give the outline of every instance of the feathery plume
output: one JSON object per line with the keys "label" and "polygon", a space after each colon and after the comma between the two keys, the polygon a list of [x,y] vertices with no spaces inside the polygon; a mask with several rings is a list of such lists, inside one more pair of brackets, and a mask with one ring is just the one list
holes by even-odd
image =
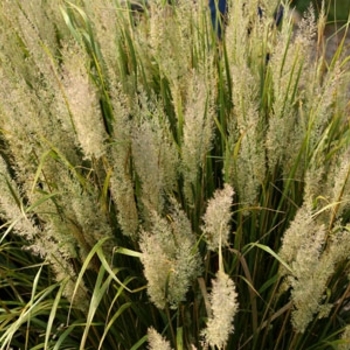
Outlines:
{"label": "feathery plume", "polygon": [[327,172],[327,181],[325,181],[324,190],[324,195],[329,197],[330,203],[336,203],[334,209],[331,213],[331,215],[338,219],[349,209],[350,205],[350,149],[349,146],[346,150],[345,148],[338,157],[334,156],[333,161]]}
{"label": "feathery plume", "polygon": [[38,235],[39,231],[33,222],[31,217],[26,215],[24,211],[24,207],[22,201],[22,195],[20,190],[17,184],[11,177],[8,171],[8,168],[6,162],[0,154],[0,194],[1,192],[0,201],[0,217],[6,220],[9,220],[9,223],[15,223],[14,227],[17,234],[21,235],[26,238],[30,242]]}
{"label": "feathery plume", "polygon": [[70,47],[66,47],[63,52],[64,62],[64,67],[62,71],[62,80],[68,100],[69,109],[72,114],[74,124],[76,131],[79,144],[85,155],[89,159],[101,157],[105,152],[105,142],[107,135],[104,127],[96,88],[92,83],[86,68],[88,61],[86,54],[77,44]]}
{"label": "feathery plume", "polygon": [[229,238],[230,228],[229,223],[232,215],[231,210],[232,203],[232,199],[234,192],[231,186],[227,184],[225,184],[224,188],[220,190],[216,190],[213,198],[208,201],[208,206],[205,214],[203,218],[204,222],[202,229],[207,241],[208,249],[215,251],[218,250],[220,245],[223,247],[229,245]]}
{"label": "feathery plume", "polygon": [[[70,202],[71,213],[67,213],[67,217],[70,219],[72,232],[75,232],[80,239],[79,244],[83,261],[92,247],[101,239],[105,237],[112,237],[111,227],[109,225],[107,217],[100,206],[96,205],[98,202],[98,193],[83,191],[78,183],[71,181],[67,188],[68,193],[66,194],[72,199]],[[112,241],[110,241],[104,248],[107,257],[113,252]]]}
{"label": "feathery plume", "polygon": [[181,169],[183,174],[184,182],[184,190],[187,201],[191,204],[193,203],[193,189],[198,180],[199,170],[204,170],[207,156],[212,146],[213,130],[213,98],[208,83],[205,78],[205,74],[200,74],[203,72],[193,71],[192,76],[188,84],[187,98],[185,108],[184,117],[183,138],[182,151],[181,155],[182,159],[182,165]]}
{"label": "feathery plume", "polygon": [[[181,85],[186,83],[188,76],[188,70],[191,66],[192,58],[193,37],[191,31],[191,16],[189,13],[193,12],[193,3],[185,1],[178,2],[176,7],[169,6],[166,2],[162,4],[156,3],[153,0],[150,4],[152,14],[149,19],[149,31],[148,44],[151,48],[151,52],[158,62],[161,74],[169,78],[170,81],[182,81]],[[163,60],[164,52],[167,52],[167,59]],[[181,25],[178,23],[181,17]]]}
{"label": "feathery plume", "polygon": [[269,63],[274,89],[274,95],[273,112],[270,116],[266,138],[266,145],[268,152],[268,162],[270,171],[274,171],[276,165],[281,164],[286,160],[286,154],[290,146],[290,138],[294,133],[294,129],[297,122],[297,113],[294,107],[296,98],[295,90],[297,92],[300,83],[299,78],[304,66],[303,53],[300,48],[301,44],[292,40],[291,24],[287,25],[283,25],[281,32],[277,34],[277,41],[274,47],[275,51],[271,52],[271,58]]}
{"label": "feathery plume", "polygon": [[[177,177],[178,153],[170,129],[169,124],[164,115],[160,103],[154,103],[141,96],[142,101],[140,109],[138,113],[140,117],[140,122],[134,126],[132,134],[132,151],[133,161],[138,176],[141,182],[142,194],[142,200],[146,211],[155,210],[161,214],[164,206],[164,195],[170,193],[175,189]],[[145,213],[146,218],[149,214]]]}
{"label": "feathery plume", "polygon": [[228,10],[228,17],[227,26],[225,32],[227,51],[231,58],[231,62],[239,66],[243,65],[246,60],[248,48],[247,42],[248,38],[248,34],[249,22],[251,17],[248,13],[248,11],[251,15],[253,7],[256,14],[256,6],[250,2],[244,5],[243,1],[239,0],[240,1],[233,1],[228,3],[230,7]]}
{"label": "feathery plume", "polygon": [[300,247],[307,243],[309,238],[314,236],[317,232],[317,228],[314,224],[312,216],[312,211],[310,205],[305,204],[300,208],[299,208],[294,218],[289,227],[286,231],[282,239],[282,244],[281,248],[279,252],[280,257],[287,263],[290,263],[295,260]]}
{"label": "feathery plume", "polygon": [[225,348],[227,342],[230,334],[234,332],[233,320],[238,310],[238,304],[237,299],[238,295],[236,292],[234,283],[224,271],[219,270],[215,278],[212,282],[212,291],[210,295],[210,302],[212,311],[212,315],[208,318],[207,327],[202,332],[206,342],[211,346],[215,346],[221,349]]}
{"label": "feathery plume", "polygon": [[149,345],[148,349],[151,350],[172,350],[169,341],[166,340],[152,327],[148,329],[148,341]]}
{"label": "feathery plume", "polygon": [[319,222],[321,218],[316,218],[312,215],[312,211],[306,204],[298,210],[295,218],[284,235],[281,249],[279,253],[280,257],[291,267],[292,273],[288,272],[282,267],[280,273],[286,277],[286,283],[292,288],[291,293],[291,299],[295,308],[292,313],[292,323],[298,333],[304,333],[308,325],[313,319],[316,314],[318,318],[326,317],[332,308],[331,304],[325,303],[327,286],[330,278],[334,273],[336,265],[349,257],[350,239],[348,232],[337,228],[327,241],[325,225]]}
{"label": "feathery plume", "polygon": [[[265,128],[262,123],[259,113],[259,103],[260,99],[258,89],[258,77],[245,65],[243,66],[233,66],[231,70],[234,83],[232,91],[232,97],[235,102],[234,107],[234,113],[229,125],[228,152],[225,158],[225,175],[237,192],[240,202],[250,206],[256,202],[259,189],[265,178],[266,168],[266,159],[264,141]],[[236,157],[234,156],[237,145],[239,146],[239,151]]]}
{"label": "feathery plume", "polygon": [[[291,297],[295,309],[292,313],[292,324],[298,332],[303,333],[315,314],[320,311],[321,304],[325,290],[329,271],[332,267],[331,261],[322,259],[322,253],[325,242],[325,228],[314,223],[313,234],[307,241],[300,242],[300,245],[294,261],[290,264],[293,271],[293,276],[289,276],[289,282],[292,288]],[[319,268],[322,262],[322,270]]]}
{"label": "feathery plume", "polygon": [[110,82],[110,91],[111,103],[113,110],[112,133],[111,142],[107,150],[107,156],[109,161],[109,165],[113,171],[110,178],[110,189],[112,198],[116,206],[118,222],[124,235],[135,238],[137,233],[139,222],[135,196],[132,166],[132,132],[134,124],[130,117],[130,112],[133,108],[133,100],[129,100],[127,95],[123,91],[120,83],[115,72],[110,68],[108,70]]}
{"label": "feathery plume", "polygon": [[164,309],[168,302],[172,308],[176,308],[180,302],[185,300],[185,295],[194,279],[201,273],[199,253],[195,249],[195,238],[192,232],[190,223],[185,213],[175,206],[174,210],[168,217],[170,222],[166,219],[161,217],[155,212],[152,213],[152,223],[150,232],[142,232],[141,237],[140,245],[142,253],[141,260],[144,266],[144,273],[148,282],[148,293],[151,299],[158,308]]}

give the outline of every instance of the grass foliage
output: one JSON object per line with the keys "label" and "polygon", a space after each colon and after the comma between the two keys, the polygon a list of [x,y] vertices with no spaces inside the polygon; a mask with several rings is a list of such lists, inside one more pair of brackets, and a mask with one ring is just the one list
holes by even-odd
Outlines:
{"label": "grass foliage", "polygon": [[321,11],[317,20],[310,10],[297,25],[287,16],[277,29],[273,21],[276,1],[259,1],[264,10],[261,18],[256,12],[258,1],[231,0],[224,41],[219,41],[212,29],[206,1],[178,1],[175,7],[164,1],[150,1],[141,14],[118,0],[73,0],[69,1],[30,0],[0,2],[0,208],[1,228],[0,251],[0,349],[129,349],[284,349],[295,350],[350,349],[349,279],[350,275],[350,170],[348,61],[342,40],[332,60],[326,60],[322,37],[326,16]]}

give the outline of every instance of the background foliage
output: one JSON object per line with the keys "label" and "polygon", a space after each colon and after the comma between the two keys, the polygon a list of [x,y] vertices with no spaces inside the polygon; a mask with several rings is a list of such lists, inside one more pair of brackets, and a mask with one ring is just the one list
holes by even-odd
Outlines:
{"label": "background foliage", "polygon": [[[326,10],[328,11],[327,15],[329,22],[340,21],[347,21],[349,16],[350,8],[350,3],[345,0],[327,0],[324,2]],[[315,9],[320,9],[322,6],[322,1],[318,0],[291,0],[291,6],[295,6],[300,12],[304,12],[308,7],[311,3]]]}

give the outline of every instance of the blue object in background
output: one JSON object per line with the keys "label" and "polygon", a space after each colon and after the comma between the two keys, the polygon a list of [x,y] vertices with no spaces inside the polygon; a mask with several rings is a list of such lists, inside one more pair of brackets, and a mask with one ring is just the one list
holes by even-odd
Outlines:
{"label": "blue object in background", "polygon": [[214,28],[217,33],[219,39],[221,39],[225,21],[225,19],[227,12],[227,1],[225,0],[209,0],[209,5],[211,16],[212,23]]}
{"label": "blue object in background", "polygon": [[278,27],[281,23],[283,19],[284,12],[284,8],[283,5],[279,5],[279,6],[276,11],[274,15],[274,18],[276,26]]}

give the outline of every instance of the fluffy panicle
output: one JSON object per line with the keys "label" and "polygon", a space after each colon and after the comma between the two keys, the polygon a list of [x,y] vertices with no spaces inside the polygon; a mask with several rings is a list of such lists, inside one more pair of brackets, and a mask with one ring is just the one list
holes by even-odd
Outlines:
{"label": "fluffy panicle", "polygon": [[[79,238],[79,245],[81,249],[82,258],[84,259],[94,245],[101,239],[105,237],[112,237],[111,229],[106,216],[101,206],[97,205],[99,199],[97,193],[87,193],[87,191],[83,191],[78,183],[71,183],[67,189],[67,194],[68,198],[73,198],[70,202],[70,207],[72,208],[72,212],[67,214],[72,225],[71,227],[72,233],[75,233],[76,237]],[[105,249],[106,256],[110,255],[112,251],[112,246],[106,246]]]}
{"label": "fluffy panicle", "polygon": [[[33,74],[33,78],[30,83],[34,86],[37,86],[45,81],[45,87],[50,88],[55,79],[52,79],[51,58],[47,51],[50,50],[53,55],[56,51],[57,39],[56,29],[54,24],[51,20],[52,13],[49,6],[41,6],[40,1],[41,0],[25,1],[17,16],[19,27],[19,34],[26,46],[26,48],[30,54],[30,58],[31,62],[28,66]],[[36,9],[40,6],[43,10],[39,11]]]}
{"label": "fluffy panicle", "polygon": [[[0,34],[6,49],[6,52],[4,49],[4,57],[7,53],[8,63],[8,67],[14,68],[15,70],[29,81],[34,83],[37,76],[38,67],[36,65],[37,63],[32,59],[34,54],[37,58],[42,56],[42,50],[39,46],[40,39],[39,34],[37,29],[24,14],[16,3],[10,2],[2,2],[0,11],[3,16],[1,17],[3,26]],[[28,50],[29,56],[27,59],[31,64],[24,64],[23,57],[24,50],[19,50],[19,44]]]}
{"label": "fluffy panicle", "polygon": [[[298,211],[288,230],[285,232],[279,254],[284,261],[292,267],[293,271],[293,276],[287,276],[287,283],[293,287],[292,294],[292,299],[296,309],[293,313],[292,319],[294,325],[299,332],[304,332],[305,328],[312,319],[314,312],[316,312],[319,300],[314,297],[315,278],[310,278],[314,272],[315,266],[319,263],[319,259],[321,251],[325,242],[325,231],[324,227],[320,227],[313,221],[311,208],[305,204]],[[280,272],[283,275],[288,275],[286,270],[283,267]],[[310,306],[306,303],[312,302]]]}
{"label": "fluffy panicle", "polygon": [[197,71],[193,71],[192,76],[188,82],[187,99],[184,114],[183,143],[182,148],[182,169],[184,181],[184,189],[186,198],[189,203],[193,203],[193,189],[198,181],[199,169],[204,170],[208,154],[212,146],[214,113],[213,104],[213,96],[204,75]]}
{"label": "fluffy panicle", "polygon": [[296,257],[299,250],[300,246],[307,244],[310,237],[313,237],[317,232],[317,226],[315,226],[314,221],[312,217],[312,211],[309,205],[305,204],[300,208],[299,208],[294,219],[291,223],[289,228],[286,231],[282,239],[282,244],[281,248],[279,252],[280,257],[288,264],[295,260]]}
{"label": "fluffy panicle", "polygon": [[195,239],[191,229],[191,225],[184,212],[175,207],[174,212],[166,219],[160,217],[153,211],[152,224],[151,232],[142,232],[140,245],[142,253],[141,260],[144,266],[144,272],[148,282],[148,293],[151,299],[159,309],[164,309],[167,303],[172,307],[176,308],[180,302],[185,300],[185,295],[194,279],[200,274],[200,260],[198,252],[195,249]]}
{"label": "fluffy panicle", "polygon": [[[39,148],[45,139],[49,141],[61,150],[70,161],[75,160],[74,135],[67,110],[65,99],[61,92],[61,85],[58,78],[59,64],[52,59],[58,49],[56,39],[56,32],[52,33],[53,25],[50,20],[52,16],[57,23],[61,22],[57,19],[57,6],[44,6],[45,10],[35,11],[37,0],[22,4],[26,11],[24,16],[23,9],[19,10],[18,4],[8,3],[4,11],[8,16],[9,23],[6,22],[3,39],[6,39],[6,51],[9,56],[0,58],[6,68],[6,74],[1,76],[2,86],[0,93],[0,100],[7,101],[4,105],[4,124],[11,132],[6,136],[19,144],[11,149],[16,151],[16,163],[21,159],[18,153],[22,153],[22,158],[26,153],[28,148],[39,157],[42,152]],[[22,52],[18,48],[20,43],[15,40],[21,41],[20,46],[29,53],[25,60]],[[24,142],[26,147],[19,147],[20,142]],[[33,159],[27,165],[31,164],[35,167]],[[46,144],[44,152],[48,151]],[[21,163],[19,169],[23,168]],[[12,137],[11,133],[17,136]],[[21,180],[25,182],[25,177]]]}
{"label": "fluffy panicle", "polygon": [[328,171],[325,156],[322,154],[316,154],[316,151],[311,160],[308,168],[305,173],[304,182],[305,182],[304,191],[305,195],[304,196],[309,203],[313,202],[314,198],[318,198],[320,195],[324,195],[325,191],[324,190],[326,175]]}
{"label": "fluffy panicle", "polygon": [[[40,70],[33,69],[30,71],[36,73],[30,78],[23,72],[9,69],[0,73],[2,84],[0,90],[0,99],[7,102],[2,105],[3,111],[0,127],[7,131],[4,135],[10,146],[21,176],[21,181],[28,182],[36,170],[39,159],[49,148],[53,144],[60,150],[69,161],[73,162],[78,161],[74,141],[75,136],[72,127],[64,96],[62,96],[61,87],[55,75],[59,69],[53,62],[49,67],[43,68],[45,60],[41,59]],[[52,183],[60,177],[57,171],[59,167],[52,161],[47,160],[51,157],[46,157],[43,172]],[[32,64],[28,63],[27,68]]]}
{"label": "fluffy panicle", "polygon": [[[264,127],[259,115],[259,100],[257,87],[259,84],[256,76],[254,76],[247,66],[242,67],[238,66],[234,66],[231,70],[234,83],[232,91],[234,104],[234,116],[235,122],[230,125],[230,134],[228,142],[229,146],[229,152],[226,157],[225,174],[236,190],[239,196],[239,202],[248,205],[255,204],[261,183],[265,180],[266,166],[264,140]],[[237,157],[234,156],[234,148],[240,145]]]}
{"label": "fluffy panicle", "polygon": [[322,86],[318,86],[314,87],[313,91],[310,91],[310,99],[306,107],[309,111],[308,115],[310,119],[308,119],[310,134],[310,148],[314,148],[319,142],[323,133],[325,132],[326,128],[329,124],[334,116],[335,111],[334,107],[340,104],[336,102],[339,98],[338,90],[342,83],[343,77],[342,73],[339,67],[334,67],[329,73],[325,75]]}
{"label": "fluffy panicle", "polygon": [[[2,32],[3,36],[0,40],[4,44],[6,48],[4,52],[7,56],[8,61],[6,65],[9,69],[10,67],[30,85],[30,89],[42,90],[36,94],[38,99],[42,101],[41,105],[42,109],[49,108],[52,113],[53,111],[48,105],[53,98],[52,89],[58,83],[52,69],[55,64],[53,57],[59,52],[57,31],[59,26],[61,43],[63,42],[68,31],[67,27],[62,24],[63,20],[59,6],[46,4],[41,6],[41,0],[25,1],[19,7],[17,3],[7,2],[3,9],[0,9],[0,13],[3,13],[5,21],[1,27],[6,29]],[[46,120],[40,112],[40,119],[44,124]]]}
{"label": "fluffy panicle", "polygon": [[67,261],[70,259],[78,258],[77,250],[79,246],[76,238],[72,233],[71,226],[62,220],[52,215],[50,219],[48,216],[48,221],[45,225],[43,230],[40,235],[38,235],[34,242],[29,248],[34,254],[38,255],[42,258],[48,256],[50,257],[55,256],[54,260],[59,264],[61,260]]}
{"label": "fluffy panicle", "polygon": [[[166,3],[160,4],[153,1],[150,4],[152,14],[149,19],[149,33],[148,44],[151,48],[151,52],[157,60],[161,73],[173,80],[181,79],[184,83],[187,78],[188,68],[191,64],[192,45],[191,22],[191,16],[190,14],[193,10],[193,4],[189,2],[184,2],[178,3],[176,7],[171,7]],[[163,60],[165,51],[167,54],[167,59]]]}
{"label": "fluffy panicle", "polygon": [[152,11],[152,15],[149,22],[149,42],[152,52],[154,56],[158,56],[159,52],[161,52],[163,43],[166,38],[166,34],[165,36],[167,26],[166,25],[167,22],[165,14],[165,9],[161,6],[160,6],[159,2],[151,2],[152,6],[151,11]]}
{"label": "fluffy panicle", "polygon": [[220,271],[216,274],[216,278],[212,282],[212,291],[210,295],[210,301],[212,313],[207,322],[207,327],[202,331],[202,335],[204,335],[206,343],[213,347],[215,346],[220,349],[224,349],[228,340],[230,334],[234,333],[234,328],[233,323],[234,317],[238,311],[239,306],[237,301],[238,295],[236,292],[234,282],[224,272]]}
{"label": "fluffy panicle", "polygon": [[18,48],[18,37],[13,34],[18,32],[18,25],[15,14],[18,10],[17,4],[10,2],[0,2],[0,25],[2,29],[0,32],[0,38],[2,45],[2,50],[0,51],[0,55],[1,67],[17,67],[17,71],[26,72],[26,66],[23,62],[23,54]]}
{"label": "fluffy panicle", "polygon": [[[119,173],[116,169],[114,172],[110,180],[110,189],[112,197],[118,210],[117,215],[119,225],[120,224],[123,234],[127,236],[135,237],[138,227],[138,216],[137,209],[135,201],[135,195],[133,187],[133,183],[130,176],[127,171],[127,169],[123,169],[126,173]],[[120,155],[115,159],[119,159]]]}
{"label": "fluffy panicle", "polygon": [[[247,3],[242,0],[235,1],[229,2],[230,6],[228,13],[228,23],[225,35],[226,39],[226,43],[228,55],[230,55],[231,61],[239,66],[245,64],[248,48],[247,42],[248,38],[248,34],[247,34],[249,25],[250,17],[246,12],[252,13],[251,11],[254,6],[251,2]],[[256,14],[256,6],[254,12]]]}
{"label": "fluffy panicle", "polygon": [[132,123],[129,119],[128,101],[117,82],[116,78],[112,70],[110,73],[111,78],[111,82],[113,86],[111,92],[111,99],[113,107],[114,118],[112,142],[107,153],[113,172],[110,179],[110,189],[112,198],[117,208],[117,213],[118,221],[121,227],[123,234],[128,236],[135,237],[138,227],[138,216],[135,198],[134,187],[131,170],[131,129]]}
{"label": "fluffy panicle", "polygon": [[[321,264],[321,258],[322,251],[325,243],[325,228],[321,226],[318,227],[316,223],[314,223],[313,235],[307,240],[301,241],[295,259],[291,264],[294,275],[289,277],[289,282],[292,288],[291,296],[295,309],[292,314],[292,321],[293,325],[298,332],[303,333],[308,325],[312,320],[314,315],[320,310],[320,303],[323,299],[323,295],[326,289],[326,285],[329,269],[325,270],[323,275],[319,268]],[[331,268],[327,265],[328,260],[322,262],[326,264],[321,267],[325,268]]]}
{"label": "fluffy panicle", "polygon": [[[316,151],[313,156],[305,176],[305,198],[311,203],[314,198],[323,198],[329,206],[329,210],[322,210],[321,214],[324,220],[328,221],[338,219],[343,215],[345,211],[349,209],[350,199],[349,193],[350,179],[350,153],[348,147],[343,147],[342,149],[334,153],[331,159],[326,158],[323,151]],[[321,205],[325,205],[325,201],[318,201],[318,208],[322,209]],[[322,150],[322,147],[329,147],[325,144],[318,148]]]}
{"label": "fluffy panicle", "polygon": [[316,314],[318,318],[326,318],[334,305],[325,302],[327,299],[327,289],[329,281],[335,273],[335,269],[337,265],[349,258],[350,242],[349,231],[337,230],[328,241],[325,249],[322,248],[325,246],[325,231],[321,225],[318,232],[308,246],[302,246],[297,255],[296,259],[291,265],[295,275],[289,277],[289,281],[292,288],[291,296],[295,309],[292,314],[292,323],[297,331],[303,333],[308,325],[313,319]]}
{"label": "fluffy panicle", "polygon": [[152,327],[148,329],[148,342],[149,344],[148,349],[151,350],[172,350],[169,341],[166,340]]}
{"label": "fluffy panicle", "polygon": [[[150,108],[145,107],[151,102],[145,100],[141,102],[143,106],[139,111],[141,120],[139,125],[135,126],[132,135],[132,152],[134,165],[137,173],[141,181],[142,191],[142,200],[147,210],[155,210],[160,213],[163,209],[165,193],[170,193],[175,189],[177,175],[178,153],[171,135],[170,129],[160,105],[150,106]],[[149,114],[153,115],[150,118]]]}
{"label": "fluffy panicle", "polygon": [[144,200],[147,201],[146,205],[154,210],[161,212],[163,205],[162,192],[163,182],[162,175],[159,168],[159,157],[161,140],[157,139],[156,130],[152,129],[151,120],[146,120],[139,126],[134,128],[133,133],[132,148],[132,152],[135,168],[142,183],[142,191]]}
{"label": "fluffy panicle", "polygon": [[319,223],[319,218],[315,218],[310,208],[305,205],[298,210],[295,218],[286,232],[283,238],[282,248],[279,253],[281,258],[291,267],[292,272],[288,272],[284,269],[281,269],[281,273],[286,276],[286,282],[292,288],[291,297],[293,304],[295,308],[292,314],[292,322],[297,332],[303,333],[316,314],[319,318],[326,317],[331,309],[332,305],[325,303],[327,287],[329,281],[335,270],[336,265],[349,257],[350,239],[348,232],[341,230],[337,230],[332,234],[331,239],[326,240],[326,233],[325,226]]}
{"label": "fluffy panicle", "polygon": [[92,159],[93,157],[98,158],[102,156],[105,152],[105,145],[106,133],[104,127],[100,108],[96,88],[91,81],[87,69],[88,61],[85,53],[77,44],[65,48],[63,55],[65,58],[64,63],[64,67],[62,71],[62,81],[65,88],[65,92],[68,100],[68,107],[72,115],[75,129],[77,136],[78,143],[87,158]]}
{"label": "fluffy panicle", "polygon": [[102,54],[105,61],[112,67],[115,63],[117,49],[115,39],[120,28],[116,28],[118,21],[118,12],[122,16],[128,17],[127,10],[123,13],[120,7],[119,1],[113,3],[111,0],[101,0],[99,1],[85,1],[84,10],[89,19],[90,23],[93,27],[94,40],[98,43],[98,47]]}
{"label": "fluffy panicle", "polygon": [[334,161],[332,165],[328,171],[327,178],[324,188],[324,195],[329,197],[329,202],[334,204],[333,210],[330,214],[336,218],[339,218],[343,215],[345,211],[349,210],[350,204],[350,148],[342,150],[344,151],[339,155],[339,157],[334,157]]}
{"label": "fluffy panicle", "polygon": [[215,251],[219,250],[219,246],[225,247],[229,244],[230,225],[230,220],[232,215],[231,211],[232,203],[232,199],[234,192],[231,186],[225,183],[224,189],[215,191],[213,198],[209,200],[207,209],[205,214],[203,218],[204,222],[202,229],[207,241],[208,249]]}
{"label": "fluffy panicle", "polygon": [[349,226],[347,226],[345,230],[343,229],[336,230],[336,231],[331,237],[331,241],[329,249],[327,251],[327,255],[329,255],[334,260],[335,264],[344,260],[349,259],[350,253],[350,241]]}
{"label": "fluffy panicle", "polygon": [[[269,170],[274,171],[276,165],[280,164],[287,163],[286,154],[291,143],[295,143],[294,141],[301,141],[299,140],[295,140],[293,135],[297,131],[293,129],[296,127],[295,123],[296,117],[295,113],[290,111],[286,119],[273,116],[270,121],[269,124],[266,143],[266,147],[268,152],[268,158]],[[293,142],[291,139],[293,137]]]}
{"label": "fluffy panicle", "polygon": [[10,173],[9,175],[7,164],[0,154],[0,194],[1,192],[0,201],[0,217],[5,220],[9,220],[9,224],[15,223],[15,232],[23,236],[30,242],[37,236],[39,232],[37,228],[32,221],[30,217],[26,215],[22,206],[22,195],[20,190],[16,182],[12,179]]}
{"label": "fluffy panicle", "polygon": [[[21,7],[17,7],[19,11],[18,17],[23,13],[23,17],[21,16],[18,21],[20,25],[22,31],[28,43],[35,38],[40,39],[46,45],[50,46],[54,46],[57,40],[57,35],[55,26],[55,22],[48,20],[52,17],[55,6],[42,6],[41,0],[32,0],[21,3]],[[31,51],[35,51],[39,46],[30,47]],[[40,8],[40,11],[37,10]]]}
{"label": "fluffy panicle", "polygon": [[[316,16],[315,10],[313,6],[309,6],[308,10],[306,11],[297,23],[297,28],[295,28],[295,38],[292,38],[297,46],[298,44],[298,49],[302,55],[303,59],[307,62],[305,62],[308,67],[311,68],[315,68],[315,64],[317,61],[314,56],[315,52],[315,40],[317,36],[317,24],[315,16]],[[323,16],[321,12],[319,12],[319,16]],[[306,83],[306,81],[302,79],[302,81]],[[296,24],[292,22],[291,24]]]}
{"label": "fluffy panicle", "polygon": [[[298,97],[298,91],[300,84],[300,74],[305,68],[305,64],[304,60],[306,53],[303,49],[303,40],[293,40],[291,28],[292,24],[284,23],[281,32],[277,33],[276,43],[274,49],[271,53],[271,59],[269,63],[273,83],[274,93],[273,113],[269,119],[269,124],[266,139],[266,145],[268,153],[269,170],[273,172],[276,165],[289,164],[289,154],[291,146],[291,142],[300,141],[300,139],[294,140],[294,135],[297,122],[297,112],[295,108],[296,101]],[[295,144],[298,152],[300,146]]]}
{"label": "fluffy panicle", "polygon": [[19,171],[18,175],[21,182],[27,182],[32,179],[36,171],[36,165],[35,152],[38,141],[34,138],[41,134],[41,123],[38,117],[40,114],[40,108],[34,91],[28,89],[25,80],[21,77],[12,76],[13,72],[0,71],[0,77],[3,78],[0,88],[0,105],[1,111],[0,128],[4,130],[3,137],[11,148],[12,156],[15,164]]}

